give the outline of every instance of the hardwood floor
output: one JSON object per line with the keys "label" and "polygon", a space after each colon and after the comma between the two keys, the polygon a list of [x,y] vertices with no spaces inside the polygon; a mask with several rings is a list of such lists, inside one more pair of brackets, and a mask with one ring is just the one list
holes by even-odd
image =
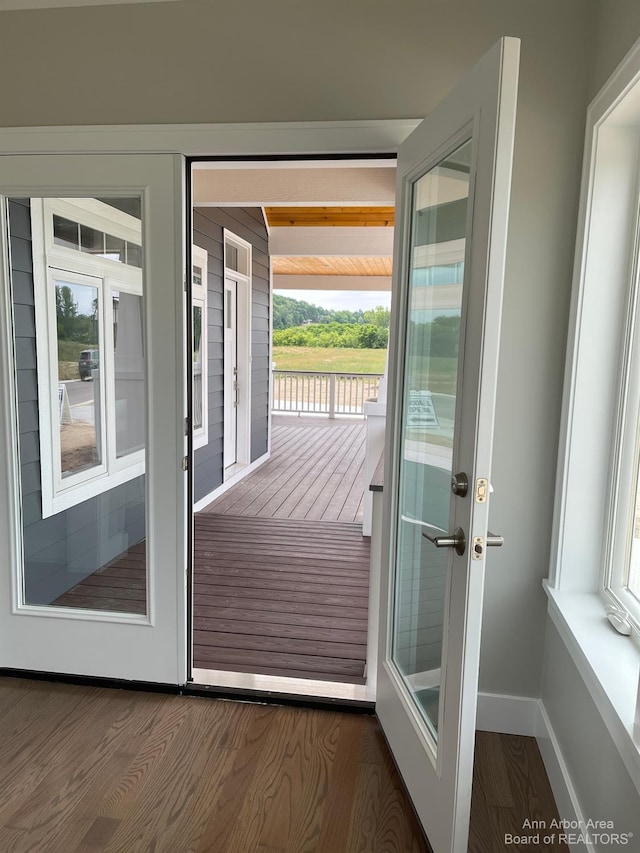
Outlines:
{"label": "hardwood floor", "polygon": [[202,513],[229,514],[265,518],[281,518],[344,522],[362,522],[362,509],[364,492],[365,422],[361,419],[338,419],[273,416],[271,458],[207,507]]}
{"label": "hardwood floor", "polygon": [[[427,848],[375,718],[338,712],[267,706],[208,699],[0,678],[0,850],[7,853],[305,853],[426,853]],[[543,848],[504,846],[504,832],[518,832],[524,816],[550,821],[556,814],[534,740],[479,732],[469,850],[478,853],[522,850],[537,853]]]}

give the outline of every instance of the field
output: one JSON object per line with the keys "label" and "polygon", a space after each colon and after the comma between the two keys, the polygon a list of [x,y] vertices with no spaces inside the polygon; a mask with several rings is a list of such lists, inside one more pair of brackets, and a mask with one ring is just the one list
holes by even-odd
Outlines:
{"label": "field", "polygon": [[278,370],[296,370],[365,373],[380,374],[384,373],[386,350],[380,349],[340,348],[333,349],[314,347],[273,347],[272,359]]}

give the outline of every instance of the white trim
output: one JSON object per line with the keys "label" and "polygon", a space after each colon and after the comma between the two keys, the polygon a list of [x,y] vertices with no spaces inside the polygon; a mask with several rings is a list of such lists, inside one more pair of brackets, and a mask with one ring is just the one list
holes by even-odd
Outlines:
{"label": "white trim", "polygon": [[399,146],[421,121],[415,119],[373,120],[338,122],[297,122],[263,123],[132,125],[0,128],[0,154],[60,153],[180,153],[189,156],[256,156],[257,161],[264,154],[290,155],[395,153]]}
{"label": "white trim", "polygon": [[[538,715],[538,730],[536,734],[537,742],[561,820],[569,821],[573,826],[582,827],[586,825],[586,819],[580,805],[576,791],[558,741],[543,703],[539,700]],[[571,853],[597,853],[596,849],[591,842],[568,845]],[[580,829],[568,831],[579,833]]]}
{"label": "white trim", "polygon": [[193,668],[193,683],[197,685],[205,685],[243,690],[256,690],[266,692],[290,694],[305,697],[331,698],[355,701],[373,701],[373,697],[366,686],[301,678],[291,678],[267,675]]}
{"label": "white trim", "polygon": [[192,275],[192,309],[197,306],[201,308],[201,338],[200,351],[202,362],[200,366],[201,372],[201,427],[192,429],[193,449],[195,450],[208,444],[208,279],[208,252],[197,245],[192,245],[192,267],[199,266],[202,271],[202,285],[196,285],[193,281],[193,271]]}
{"label": "white trim", "polygon": [[205,509],[214,501],[263,464],[269,460],[271,454],[269,449],[266,453],[248,465],[238,470],[233,476],[226,480],[218,487],[195,503],[193,507],[193,512],[196,513]]}
{"label": "white trim", "polygon": [[476,730],[532,737],[537,737],[540,731],[540,713],[541,705],[540,700],[536,698],[478,692],[478,699],[476,721]]}
{"label": "white trim", "polygon": [[626,637],[614,631],[605,617],[600,597],[595,593],[562,592],[544,584],[549,600],[549,614],[609,733],[636,789],[640,794],[640,740],[634,731],[640,664],[640,650]]}
{"label": "white trim", "polygon": [[[235,336],[237,377],[239,392],[235,414],[236,439],[235,444],[235,458],[233,464],[224,459],[223,465],[225,480],[235,475],[234,465],[243,466],[250,465],[251,445],[251,360],[252,313],[252,277],[253,247],[250,243],[224,227],[223,234],[224,272],[225,290],[227,281],[235,282],[236,288]],[[239,270],[234,270],[227,265],[227,246],[233,246],[237,251]],[[225,296],[223,312],[225,338],[227,326],[227,301]],[[229,401],[225,396],[223,403],[225,414],[225,428],[228,420],[228,409]],[[226,364],[223,368],[226,376]]]}
{"label": "white trim", "polygon": [[[573,825],[582,826],[586,825],[586,820],[580,806],[576,792],[558,741],[542,701],[537,698],[484,693],[478,693],[478,700],[476,726],[477,730],[523,736],[536,738],[561,820],[568,821]],[[592,844],[571,844],[571,853],[597,853]],[[572,829],[569,833],[580,832]]]}

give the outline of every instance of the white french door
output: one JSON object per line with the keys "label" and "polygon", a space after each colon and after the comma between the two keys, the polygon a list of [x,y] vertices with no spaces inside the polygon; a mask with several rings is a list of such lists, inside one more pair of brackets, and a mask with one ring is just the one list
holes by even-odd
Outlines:
{"label": "white french door", "polygon": [[390,354],[390,395],[387,422],[384,527],[388,532],[382,553],[388,556],[387,577],[382,578],[377,713],[434,853],[466,853],[471,794],[485,555],[487,547],[501,542],[487,531],[496,380],[520,41],[503,38],[400,146],[398,161],[396,236],[394,256],[394,326]]}
{"label": "white french door", "polygon": [[186,681],[186,476],[184,472],[186,403],[182,393],[185,369],[183,222],[183,160],[174,155],[36,155],[0,155],[0,325],[0,667],[177,684]]}

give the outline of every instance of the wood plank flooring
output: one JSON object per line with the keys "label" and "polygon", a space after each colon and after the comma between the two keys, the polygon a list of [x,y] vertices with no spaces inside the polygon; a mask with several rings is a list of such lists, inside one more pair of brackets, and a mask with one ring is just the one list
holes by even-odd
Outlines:
{"label": "wood plank flooring", "polygon": [[[198,514],[195,518],[194,555],[194,604],[193,665],[197,668],[256,673],[363,684],[366,656],[370,541],[362,537],[360,525],[352,524],[238,517],[226,515]],[[122,612],[145,613],[145,542],[140,543],[100,571],[87,578],[54,602],[58,606],[83,607]]]}
{"label": "wood plank flooring", "polygon": [[[375,718],[338,712],[260,705],[32,681],[0,677],[0,849],[5,853],[266,853],[427,853],[427,847]],[[504,845],[504,832],[517,833],[525,817],[547,820],[558,817],[534,740],[526,738],[478,733],[469,852],[474,853],[514,853],[525,848]],[[542,847],[529,844],[526,853],[541,853]],[[544,848],[559,853],[566,847]]]}
{"label": "wood plank flooring", "polygon": [[362,537],[360,525],[353,524],[238,517],[227,515],[197,514],[195,521],[194,660],[196,668],[228,670],[358,683],[363,683],[366,655],[370,542]]}
{"label": "wood plank flooring", "polygon": [[206,508],[203,513],[229,514],[265,518],[282,518],[361,523],[364,491],[365,421],[361,420],[272,416],[272,449],[270,459]]}

